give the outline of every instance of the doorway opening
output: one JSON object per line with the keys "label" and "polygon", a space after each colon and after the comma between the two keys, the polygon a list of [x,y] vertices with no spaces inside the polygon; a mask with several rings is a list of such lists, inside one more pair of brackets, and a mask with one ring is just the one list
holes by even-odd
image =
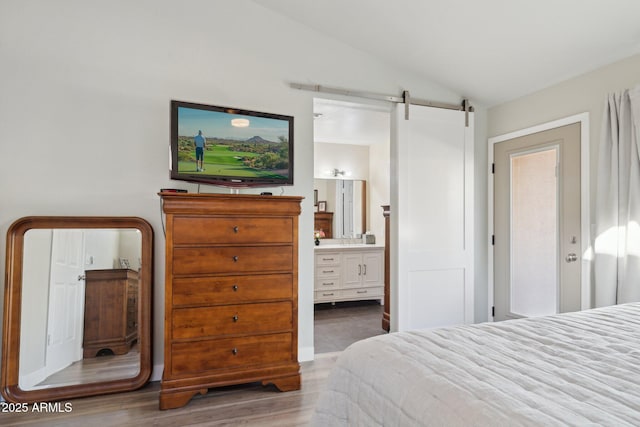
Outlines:
{"label": "doorway opening", "polygon": [[353,342],[386,332],[382,327],[384,288],[384,251],[385,225],[382,206],[390,203],[390,107],[385,103],[358,103],[336,99],[314,98],[314,234],[318,238],[314,256],[314,348],[316,354],[342,351]]}

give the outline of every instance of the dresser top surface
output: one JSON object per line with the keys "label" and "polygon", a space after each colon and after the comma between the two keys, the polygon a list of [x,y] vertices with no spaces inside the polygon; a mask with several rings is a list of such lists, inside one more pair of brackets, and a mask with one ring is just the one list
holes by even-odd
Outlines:
{"label": "dresser top surface", "polygon": [[299,215],[301,211],[300,202],[305,198],[298,196],[269,196],[242,194],[186,193],[173,193],[165,192],[159,194],[163,201],[163,211],[168,214],[179,214],[202,215],[212,214],[221,215],[246,215],[265,216],[288,215]]}

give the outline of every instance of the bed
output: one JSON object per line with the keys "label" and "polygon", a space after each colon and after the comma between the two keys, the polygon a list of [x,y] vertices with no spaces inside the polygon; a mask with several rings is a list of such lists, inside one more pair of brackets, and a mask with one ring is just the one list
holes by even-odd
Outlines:
{"label": "bed", "polygon": [[353,344],[340,355],[315,408],[312,420],[314,426],[507,426],[577,425],[640,426],[640,302],[565,314],[437,329],[402,332],[374,337]]}

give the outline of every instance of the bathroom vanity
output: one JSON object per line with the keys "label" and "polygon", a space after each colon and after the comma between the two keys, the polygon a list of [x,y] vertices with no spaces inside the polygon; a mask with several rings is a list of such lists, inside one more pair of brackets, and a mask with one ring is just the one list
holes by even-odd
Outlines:
{"label": "bathroom vanity", "polygon": [[368,244],[322,244],[315,249],[314,303],[332,302],[362,300],[382,300],[384,296],[384,246]]}

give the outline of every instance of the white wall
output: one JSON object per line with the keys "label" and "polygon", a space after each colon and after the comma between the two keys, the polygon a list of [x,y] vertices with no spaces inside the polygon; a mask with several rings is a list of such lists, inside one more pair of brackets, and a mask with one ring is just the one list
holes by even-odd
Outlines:
{"label": "white wall", "polygon": [[[139,230],[125,229],[127,230],[120,230],[119,235],[119,244],[118,253],[119,257],[128,259],[130,268],[137,271],[141,268],[141,258],[142,254],[141,250],[142,246],[142,236]],[[115,268],[120,268],[119,266]]]}
{"label": "white wall", "polygon": [[317,142],[314,145],[314,178],[330,179],[335,178],[330,172],[336,169],[345,172],[343,179],[369,180],[369,146],[363,145],[323,143]]}
{"label": "white wall", "polygon": [[51,256],[52,230],[31,229],[24,236],[24,251],[32,255],[23,262],[23,276],[22,297],[29,303],[21,305],[22,326],[20,332],[20,354],[19,367],[20,377],[36,374],[44,368],[48,326],[49,290]]}
{"label": "white wall", "polygon": [[[0,94],[0,159],[0,193],[3,198],[0,233],[4,237],[10,222],[25,215],[122,215],[143,217],[154,227],[154,364],[161,365],[163,358],[164,242],[157,191],[162,187],[180,187],[195,191],[196,185],[170,181],[168,167],[169,123],[169,100],[174,99],[291,115],[295,116],[295,186],[283,188],[284,194],[305,196],[300,223],[299,332],[300,359],[313,358],[313,93],[290,89],[289,82],[309,82],[370,92],[399,94],[405,88],[415,97],[445,102],[460,102],[460,94],[404,72],[277,15],[248,0],[122,0],[100,1],[72,0],[3,0],[0,4]],[[4,245],[0,245],[0,259],[4,259]]]}
{"label": "white wall", "polygon": [[119,248],[120,232],[113,229],[87,229],[85,232],[85,270],[94,270],[120,268],[119,263]]}
{"label": "white wall", "polygon": [[382,205],[390,205],[390,143],[388,139],[385,143],[371,145],[369,148],[370,176],[367,187],[369,204],[368,229],[372,231],[376,237],[376,243],[384,244],[385,240],[385,226]]}
{"label": "white wall", "polygon": [[[592,224],[595,219],[596,188],[597,174],[598,148],[600,141],[602,120],[605,98],[608,93],[624,90],[640,84],[640,55],[636,55],[550,87],[519,99],[491,108],[488,112],[488,135],[492,137],[585,112],[589,112],[590,133],[590,193],[591,209],[590,216]],[[592,294],[591,301],[595,301]]]}

